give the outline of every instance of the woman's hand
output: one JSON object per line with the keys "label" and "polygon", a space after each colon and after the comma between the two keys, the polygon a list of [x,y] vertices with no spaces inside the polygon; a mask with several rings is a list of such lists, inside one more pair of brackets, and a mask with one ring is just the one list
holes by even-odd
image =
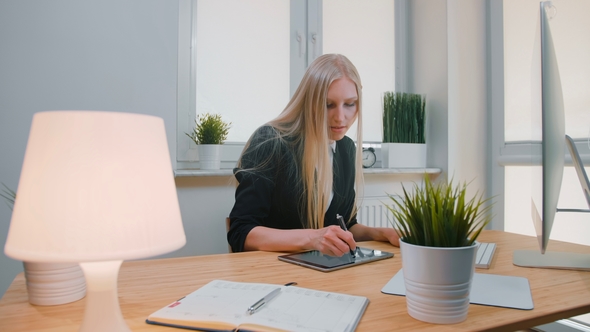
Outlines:
{"label": "woman's hand", "polygon": [[257,226],[250,231],[246,239],[244,247],[245,251],[259,250],[270,251],[286,251],[317,250],[324,254],[339,257],[346,253],[349,253],[351,248],[356,248],[356,243],[352,233],[343,230],[337,226],[330,226],[320,229],[295,229],[287,230],[275,229],[261,226]]}
{"label": "woman's hand", "polygon": [[319,229],[295,229],[287,230],[275,229],[262,226],[254,227],[247,236],[244,246],[244,251],[262,250],[265,251],[283,251],[288,252],[306,250],[317,250],[322,253],[327,255],[339,257],[357,248],[356,241],[365,241],[372,240],[388,242],[395,246],[399,246],[399,239],[397,234],[393,228],[380,228],[370,227],[360,224],[355,224],[346,232],[339,227],[334,225]]}
{"label": "woman's hand", "polygon": [[375,227],[370,227],[360,224],[356,224],[350,228],[350,230],[357,241],[371,241],[369,240],[388,242],[397,247],[399,247],[399,238],[397,232],[393,228]]}
{"label": "woman's hand", "polygon": [[399,241],[399,237],[397,233],[394,229],[390,228],[381,228],[382,234],[391,244],[397,247],[399,247],[400,246]]}
{"label": "woman's hand", "polygon": [[340,227],[332,225],[332,226],[325,227],[317,230],[311,235],[310,242],[312,248],[319,251],[324,254],[339,257],[346,253],[349,253],[351,249],[356,248],[356,243],[353,236],[350,232],[342,230]]}

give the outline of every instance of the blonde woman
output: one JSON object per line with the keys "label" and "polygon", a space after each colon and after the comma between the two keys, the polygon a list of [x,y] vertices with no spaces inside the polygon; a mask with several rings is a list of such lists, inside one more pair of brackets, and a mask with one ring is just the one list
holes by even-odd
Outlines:
{"label": "blonde woman", "polygon": [[[361,161],[361,153],[350,138],[345,135],[352,124],[357,121],[357,141],[362,142],[361,82],[356,68],[344,55],[328,54],[319,57],[310,65],[293,97],[280,115],[255,131],[247,143],[234,172],[239,183],[236,189],[234,206],[230,214],[230,228],[227,235],[228,241],[234,252],[255,250],[274,251],[295,251],[313,249],[332,256],[341,256],[356,247],[356,241],[371,240],[386,241],[399,247],[399,238],[392,228],[374,228],[356,223],[356,191],[363,189]],[[338,226],[337,214],[343,216],[347,224],[348,232]]]}

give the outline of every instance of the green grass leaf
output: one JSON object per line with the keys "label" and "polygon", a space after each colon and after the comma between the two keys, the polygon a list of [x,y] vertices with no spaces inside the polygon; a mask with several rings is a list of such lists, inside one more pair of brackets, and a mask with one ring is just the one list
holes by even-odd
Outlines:
{"label": "green grass leaf", "polygon": [[472,244],[492,218],[490,214],[492,206],[491,198],[483,200],[483,195],[476,193],[475,197],[467,200],[467,183],[454,185],[452,179],[448,184],[444,182],[434,183],[425,174],[423,187],[415,184],[411,193],[402,185],[403,195],[397,196],[388,194],[391,204],[384,204],[392,212],[393,218],[392,223],[399,237],[408,243],[422,246],[441,247],[457,247],[468,246]]}
{"label": "green grass leaf", "polygon": [[383,143],[425,143],[425,97],[418,94],[385,92],[383,98]]}
{"label": "green grass leaf", "polygon": [[12,209],[14,205],[16,197],[16,192],[12,190],[7,186],[3,183],[2,182],[2,186],[5,188],[0,192],[0,196],[4,198],[6,203],[12,211]]}

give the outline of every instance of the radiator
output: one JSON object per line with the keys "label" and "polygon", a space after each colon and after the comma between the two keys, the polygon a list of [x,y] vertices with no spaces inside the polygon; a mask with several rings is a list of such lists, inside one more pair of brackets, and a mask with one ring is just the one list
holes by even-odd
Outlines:
{"label": "radiator", "polygon": [[393,220],[392,212],[384,205],[386,204],[392,206],[390,197],[377,197],[367,198],[365,197],[361,202],[357,215],[357,221],[361,224],[372,227],[393,227],[391,223]]}

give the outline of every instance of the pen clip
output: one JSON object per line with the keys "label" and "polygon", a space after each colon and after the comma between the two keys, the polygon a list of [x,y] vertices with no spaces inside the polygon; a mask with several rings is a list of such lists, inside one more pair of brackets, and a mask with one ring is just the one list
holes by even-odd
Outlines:
{"label": "pen clip", "polygon": [[265,298],[261,299],[254,304],[248,308],[248,312],[251,316],[253,314],[263,306],[266,302]]}
{"label": "pen clip", "polygon": [[[251,315],[253,314],[273,299],[281,292],[282,288],[280,287],[272,291],[252,305],[247,309],[247,313]],[[290,282],[284,285],[285,286],[289,286],[298,284],[295,282]]]}

